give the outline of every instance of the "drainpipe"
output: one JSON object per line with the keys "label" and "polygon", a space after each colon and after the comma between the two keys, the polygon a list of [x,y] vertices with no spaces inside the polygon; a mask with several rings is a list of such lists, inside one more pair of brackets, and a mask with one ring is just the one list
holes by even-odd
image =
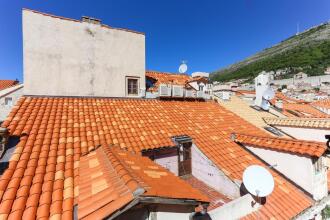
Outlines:
{"label": "drainpipe", "polygon": [[0,157],[1,159],[6,149],[6,146],[8,142],[9,136],[9,134],[7,128],[4,128],[0,127]]}

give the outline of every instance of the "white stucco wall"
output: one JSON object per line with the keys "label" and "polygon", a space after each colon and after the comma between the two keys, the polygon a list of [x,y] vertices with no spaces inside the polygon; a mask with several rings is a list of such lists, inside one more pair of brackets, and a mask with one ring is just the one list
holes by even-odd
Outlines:
{"label": "white stucco wall", "polygon": [[274,168],[275,169],[294,182],[312,195],[313,195],[313,198],[317,200],[322,198],[327,195],[327,173],[325,167],[320,173],[315,173],[314,168],[311,157],[300,156],[293,154],[282,152],[275,151],[251,146],[244,146],[272,166],[275,165]]}
{"label": "white stucco wall", "polygon": [[297,139],[303,140],[316,141],[322,142],[326,142],[325,136],[326,134],[330,134],[330,130],[322,129],[307,128],[297,127],[293,127],[275,126],[284,132],[288,134]]}
{"label": "white stucco wall", "polygon": [[235,183],[226,176],[221,170],[217,168],[215,164],[210,160],[198,149],[196,145],[193,144],[192,149],[192,172],[193,176],[197,178],[213,188],[223,194],[231,198],[236,198],[240,196],[239,185]]}
{"label": "white stucco wall", "polygon": [[322,75],[320,76],[313,76],[302,79],[294,79],[292,78],[288,79],[276,80],[272,80],[272,84],[273,83],[276,85],[289,85],[303,83],[309,83],[316,86],[322,85],[320,84],[324,82],[329,82],[330,80],[330,75]]}
{"label": "white stucco wall", "polygon": [[165,156],[161,158],[156,158],[154,161],[158,164],[167,169],[173,173],[177,176],[178,176],[178,156],[176,155],[172,155],[168,156]]}
{"label": "white stucco wall", "polygon": [[[23,91],[23,86],[22,84],[11,87],[0,91],[0,121],[4,121],[10,112],[12,108],[16,103],[22,95]],[[5,105],[5,99],[8,98],[12,98],[12,105]]]}
{"label": "white stucco wall", "polygon": [[170,219],[175,220],[189,220],[189,215],[190,217],[191,213],[183,213],[167,212],[157,212],[156,217],[157,220],[172,220]]}
{"label": "white stucco wall", "polygon": [[91,96],[114,97],[126,97],[126,76],[139,77],[139,89],[145,89],[145,38],[144,34],[102,26],[98,24],[93,24],[86,22],[73,21],[68,19],[63,19],[52,16],[45,15],[27,10],[23,10],[23,45],[24,67],[24,94],[31,95],[72,96]]}
{"label": "white stucco wall", "polygon": [[232,202],[227,203],[222,206],[210,211],[209,214],[211,218],[215,220],[220,219],[233,220],[241,218],[255,211],[257,211],[260,206],[257,202],[253,207],[252,204],[256,202],[250,194],[246,194],[246,195],[231,201]]}

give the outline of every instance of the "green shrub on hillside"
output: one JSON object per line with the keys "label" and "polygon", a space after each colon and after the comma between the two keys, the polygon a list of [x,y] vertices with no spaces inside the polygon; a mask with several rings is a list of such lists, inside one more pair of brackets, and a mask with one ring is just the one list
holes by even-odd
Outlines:
{"label": "green shrub on hillside", "polygon": [[215,73],[210,76],[213,81],[227,81],[235,79],[246,78],[252,79],[256,77],[262,70],[269,71],[275,71],[281,69],[289,69],[289,73],[282,78],[290,78],[294,74],[300,71],[304,72],[311,76],[314,75],[322,75],[326,67],[330,66],[330,41],[324,41],[311,44],[297,46],[292,49],[276,55],[259,60],[245,66],[234,71],[225,70],[223,73],[219,74]]}

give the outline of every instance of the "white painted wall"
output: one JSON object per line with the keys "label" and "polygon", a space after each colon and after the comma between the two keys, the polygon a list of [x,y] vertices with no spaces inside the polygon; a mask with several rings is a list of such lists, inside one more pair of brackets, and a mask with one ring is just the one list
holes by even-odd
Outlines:
{"label": "white painted wall", "polygon": [[253,207],[252,204],[256,202],[250,194],[246,194],[246,195],[231,201],[232,202],[227,203],[222,206],[210,211],[209,214],[211,218],[215,220],[220,219],[232,220],[239,219],[255,211],[257,211],[260,206],[257,202]]}
{"label": "white painted wall", "polygon": [[198,149],[196,145],[193,144],[192,149],[192,172],[193,176],[197,178],[221,193],[231,198],[236,198],[240,196],[239,185],[235,183],[230,179],[210,160]]}
{"label": "white painted wall", "polygon": [[126,76],[138,77],[140,81],[139,86],[140,89],[145,89],[145,38],[144,34],[102,26],[98,24],[93,24],[86,22],[73,21],[68,19],[62,19],[34,12],[27,10],[23,10],[23,45],[24,67],[24,95],[75,96],[126,97]]}
{"label": "white painted wall", "polygon": [[161,158],[156,158],[154,161],[158,164],[167,169],[173,173],[177,176],[178,176],[178,155],[171,155],[169,156],[165,156]]}
{"label": "white painted wall", "polygon": [[296,79],[290,78],[290,79],[272,80],[272,82],[276,85],[290,85],[302,83],[309,83],[315,86],[319,86],[324,82],[329,82],[330,80],[330,75],[323,75],[319,76],[313,76],[302,79]]}
{"label": "white painted wall", "polygon": [[251,146],[244,146],[258,156],[271,165],[277,165],[273,168],[275,169],[294,182],[312,195],[314,199],[318,200],[322,198],[327,195],[327,172],[325,166],[320,173],[315,173],[314,168],[311,157],[300,156],[293,154],[282,152],[275,151],[267,149],[259,148]]}
{"label": "white painted wall", "polygon": [[[23,91],[23,86],[24,85],[20,84],[0,91],[0,121],[4,121],[10,112],[12,108],[16,103],[22,95]],[[5,99],[7,98],[12,98],[12,105],[6,105],[5,103]]]}
{"label": "white painted wall", "polygon": [[295,138],[301,140],[315,141],[322,142],[326,142],[325,136],[326,134],[330,134],[330,130],[322,129],[307,128],[299,127],[292,127],[278,126],[274,126],[276,127]]}
{"label": "white painted wall", "polygon": [[157,212],[156,219],[159,220],[189,220],[189,218],[191,214],[192,213],[183,213],[167,212]]}

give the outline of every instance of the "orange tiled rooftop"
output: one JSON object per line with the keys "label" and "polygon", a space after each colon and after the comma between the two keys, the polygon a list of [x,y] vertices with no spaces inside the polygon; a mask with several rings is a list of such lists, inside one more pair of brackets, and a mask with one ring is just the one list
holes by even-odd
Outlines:
{"label": "orange tiled rooftop", "polygon": [[[228,177],[234,181],[241,181],[243,171],[250,165],[254,164],[265,165],[246,150],[230,139],[230,134],[234,132],[263,136],[267,134],[215,103],[207,102],[187,102],[148,100],[96,98],[61,98],[23,97],[13,109],[7,119],[2,125],[8,128],[11,136],[18,136],[20,140],[10,160],[8,169],[2,175],[0,181],[0,217],[14,219],[21,218],[53,218],[57,217],[72,218],[74,203],[79,205],[81,168],[85,159],[80,157],[100,145],[116,145],[138,154],[144,149],[149,149],[167,146],[175,146],[170,137],[186,134],[190,136],[201,151]],[[271,171],[275,181],[275,190],[267,199],[267,203],[260,208],[260,216],[264,219],[274,218],[279,219],[290,219],[312,205],[312,200],[306,195],[276,172]],[[175,193],[170,190],[168,193]]]}
{"label": "orange tiled rooftop", "polygon": [[288,152],[304,155],[319,157],[324,154],[327,149],[325,143],[318,142],[312,141],[305,141],[285,138],[271,137],[251,135],[244,134],[238,133],[233,133],[232,136],[235,142],[254,146],[269,149]]}
{"label": "orange tiled rooftop", "polygon": [[17,80],[0,80],[0,90],[2,90],[13,86],[19,83],[18,82]]}
{"label": "orange tiled rooftop", "polygon": [[156,91],[158,88],[160,84],[165,84],[178,85],[185,86],[188,81],[193,79],[192,78],[192,77],[186,74],[178,74],[162,72],[154,71],[146,71],[146,77],[154,79],[156,81],[153,87],[148,90],[151,91]]}
{"label": "orange tiled rooftop", "polygon": [[102,146],[80,158],[79,175],[78,219],[98,219],[105,218],[117,210],[123,207],[138,197],[142,198],[146,196],[176,199],[188,199],[203,202],[208,202],[209,198],[203,195],[198,191],[190,186],[190,185],[159,165],[154,163],[148,158],[123,150],[118,147],[102,145]]}

